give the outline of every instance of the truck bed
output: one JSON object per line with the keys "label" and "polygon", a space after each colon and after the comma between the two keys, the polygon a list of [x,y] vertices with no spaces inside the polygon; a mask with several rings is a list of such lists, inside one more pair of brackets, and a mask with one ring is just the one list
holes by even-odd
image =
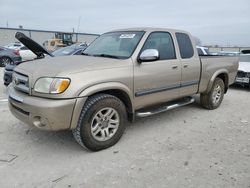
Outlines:
{"label": "truck bed", "polygon": [[228,79],[228,85],[229,85],[233,84],[236,76],[238,67],[239,57],[235,56],[230,56],[210,55],[205,55],[203,56],[198,56],[200,57],[201,69],[201,73],[200,78],[201,78],[199,86],[199,93],[202,93],[206,91],[208,87],[208,85],[212,78],[213,79],[214,79],[214,75],[218,75],[219,73],[218,70],[221,71],[227,72],[229,76],[228,75],[227,81]]}

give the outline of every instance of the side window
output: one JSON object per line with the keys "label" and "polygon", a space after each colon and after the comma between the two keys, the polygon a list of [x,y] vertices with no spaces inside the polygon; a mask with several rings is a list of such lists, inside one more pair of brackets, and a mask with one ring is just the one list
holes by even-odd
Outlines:
{"label": "side window", "polygon": [[157,49],[159,52],[159,56],[160,54],[159,60],[163,60],[176,59],[175,49],[174,46],[172,38],[170,34],[166,32],[154,32],[150,34],[143,46],[142,51],[143,51],[147,49]]}
{"label": "side window", "polygon": [[176,33],[176,36],[180,52],[181,58],[184,59],[190,58],[193,57],[194,53],[193,46],[191,41],[188,35],[184,33]]}

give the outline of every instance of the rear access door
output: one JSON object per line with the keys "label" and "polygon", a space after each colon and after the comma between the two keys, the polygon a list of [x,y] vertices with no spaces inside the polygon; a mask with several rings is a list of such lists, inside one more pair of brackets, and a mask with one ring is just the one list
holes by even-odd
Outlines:
{"label": "rear access door", "polygon": [[176,34],[176,38],[178,43],[180,55],[181,73],[181,74],[180,96],[187,96],[192,95],[198,92],[198,88],[200,79],[201,70],[200,60],[196,49],[195,51],[193,46],[195,46],[192,42],[188,34],[184,33],[177,32]]}

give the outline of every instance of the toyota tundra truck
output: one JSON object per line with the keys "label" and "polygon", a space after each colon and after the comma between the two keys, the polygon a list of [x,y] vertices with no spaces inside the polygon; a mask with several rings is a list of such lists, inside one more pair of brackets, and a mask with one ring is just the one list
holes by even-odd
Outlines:
{"label": "toyota tundra truck", "polygon": [[[238,67],[238,57],[212,56],[199,56],[197,52],[195,42],[189,33],[182,30],[150,28],[133,28],[112,31],[105,33],[92,42],[82,55],[78,56],[56,57],[40,59],[20,64],[14,69],[13,80],[9,87],[9,109],[15,117],[27,124],[42,130],[72,130],[74,137],[79,144],[93,151],[101,150],[116,144],[121,137],[128,121],[132,122],[137,117],[144,117],[167,111],[171,109],[189,104],[194,102],[193,95],[200,94],[200,104],[205,108],[212,110],[219,107],[230,85],[234,83]],[[34,47],[35,51],[39,51],[39,47]]]}

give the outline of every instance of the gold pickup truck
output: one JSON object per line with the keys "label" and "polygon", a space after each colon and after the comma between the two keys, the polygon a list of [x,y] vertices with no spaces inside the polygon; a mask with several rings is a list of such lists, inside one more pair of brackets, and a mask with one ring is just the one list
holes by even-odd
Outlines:
{"label": "gold pickup truck", "polygon": [[[200,94],[201,106],[211,110],[219,107],[230,84],[234,83],[238,67],[238,57],[212,56],[198,56],[195,44],[190,34],[184,31],[171,29],[147,28],[132,28],[112,31],[104,34],[99,37],[86,49],[82,55],[46,58],[20,64],[14,69],[13,80],[9,87],[9,108],[13,115],[25,123],[43,130],[61,130],[65,129],[72,130],[74,137],[79,144],[93,151],[105,149],[117,143],[125,129],[127,120],[133,121],[135,117],[143,117],[162,112],[194,102],[193,95]],[[28,47],[34,45],[27,41]],[[26,42],[21,36],[19,41]],[[34,49],[39,52],[39,46]]]}

